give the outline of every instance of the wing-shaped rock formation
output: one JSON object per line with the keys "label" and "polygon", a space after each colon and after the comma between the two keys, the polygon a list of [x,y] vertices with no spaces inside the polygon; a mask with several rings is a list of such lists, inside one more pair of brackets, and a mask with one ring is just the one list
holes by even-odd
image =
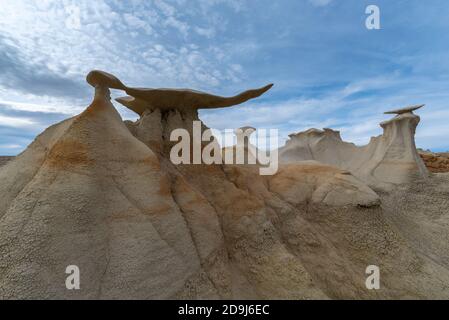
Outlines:
{"label": "wing-shaped rock formation", "polygon": [[103,71],[95,70],[89,73],[87,77],[87,82],[93,86],[102,86],[115,89],[123,90],[131,96],[118,98],[116,100],[128,108],[141,115],[148,109],[153,110],[157,109],[162,110],[171,110],[176,109],[185,111],[202,109],[207,108],[222,108],[237,105],[245,102],[251,99],[259,97],[271,88],[274,84],[270,84],[258,89],[247,90],[235,96],[229,97],[224,97],[189,89],[174,89],[160,88],[156,89],[150,88],[134,88],[126,86],[116,77]]}
{"label": "wing-shaped rock formation", "polygon": [[174,144],[169,140],[170,134],[174,128],[184,128],[192,135],[192,125],[193,121],[199,121],[198,114],[198,109],[207,108],[221,108],[236,105],[260,96],[271,88],[272,84],[266,86],[259,89],[248,90],[232,97],[223,97],[188,89],[162,89],[134,88],[126,86],[116,77],[108,73],[98,70],[94,70],[89,73],[87,77],[87,82],[96,88],[97,86],[122,90],[131,96],[116,98],[119,103],[132,110],[141,116],[140,120],[134,123],[130,122],[126,123],[130,130],[137,137],[158,152],[165,152],[166,155]]}
{"label": "wing-shaped rock formation", "polygon": [[397,115],[408,113],[412,113],[413,115],[413,111],[417,110],[426,105],[422,104],[420,105],[416,105],[402,108],[384,112],[386,114],[399,114]]}
{"label": "wing-shaped rock formation", "polygon": [[125,90],[131,97],[116,98],[116,100],[140,115],[147,109],[157,109],[166,110],[177,109],[186,110],[190,109],[219,108],[229,107],[240,104],[249,100],[260,96],[274,86],[271,84],[261,88],[249,90],[232,97],[223,97],[210,94],[199,91],[187,89],[163,89],[165,88],[155,89],[128,88]]}

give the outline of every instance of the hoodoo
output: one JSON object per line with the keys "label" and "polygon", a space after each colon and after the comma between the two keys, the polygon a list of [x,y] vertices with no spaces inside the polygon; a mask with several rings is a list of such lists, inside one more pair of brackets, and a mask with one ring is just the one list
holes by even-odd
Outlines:
{"label": "hoodoo", "polygon": [[117,98],[116,100],[140,115],[147,109],[154,110],[154,109],[167,110],[179,109],[187,111],[191,109],[195,110],[202,109],[221,108],[228,107],[240,104],[249,100],[260,96],[274,86],[271,84],[259,89],[248,90],[232,97],[223,97],[188,89],[153,89],[131,88],[126,87],[125,92],[132,96]]}
{"label": "hoodoo", "polygon": [[419,177],[426,178],[428,175],[428,171],[416,148],[414,136],[415,137],[416,128],[420,121],[420,117],[412,113],[425,105],[419,105],[386,112],[386,114],[397,114],[395,117],[380,124],[384,131],[381,141],[378,142],[378,147],[373,158],[378,159],[380,155],[383,159],[377,162],[375,168],[373,163],[372,175],[380,181],[398,184],[412,181],[413,178]]}
{"label": "hoodoo", "polygon": [[87,82],[95,87],[98,84],[111,88],[125,91],[129,96],[117,98],[116,100],[123,105],[133,111],[139,114],[140,118],[137,122],[133,123],[127,120],[126,124],[132,133],[156,152],[163,152],[167,154],[174,143],[169,141],[170,133],[173,129],[179,128],[183,128],[187,130],[192,134],[192,121],[199,120],[197,110],[207,108],[222,108],[237,105],[260,96],[270,89],[274,84],[270,84],[259,89],[254,89],[245,91],[233,97],[222,97],[199,91],[187,89],[169,89],[161,88],[157,89],[147,88],[134,88],[126,86],[116,77],[108,73],[98,70],[94,70],[89,73],[87,77]]}
{"label": "hoodoo", "polygon": [[403,108],[393,110],[384,112],[384,114],[397,114],[397,115],[409,113],[413,114],[413,111],[417,110],[426,105],[423,104],[419,104],[421,105],[416,105]]}
{"label": "hoodoo", "polygon": [[416,128],[421,119],[412,112],[424,106],[418,105],[395,110],[384,113],[397,115],[393,118],[380,124],[383,129],[383,134],[372,138],[368,145],[360,147],[342,140],[339,132],[331,129],[320,130],[316,129],[310,129],[306,131],[291,135],[285,146],[279,149],[281,163],[293,163],[308,160],[315,160],[319,162],[336,166],[349,171],[363,181],[376,188],[388,189],[395,185],[409,182],[416,178],[424,178],[428,177],[428,172],[416,149],[414,137]]}

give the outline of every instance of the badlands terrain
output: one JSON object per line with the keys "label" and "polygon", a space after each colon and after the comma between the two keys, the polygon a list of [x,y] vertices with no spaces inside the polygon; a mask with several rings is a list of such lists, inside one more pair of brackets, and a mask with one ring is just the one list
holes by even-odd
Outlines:
{"label": "badlands terrain", "polygon": [[[435,172],[427,155],[417,151],[414,140],[415,130],[419,122],[418,106],[391,111],[392,118],[380,124],[385,132],[361,147],[342,141],[338,132],[331,129],[312,129],[291,135],[285,146],[279,149],[279,170],[273,175],[260,175],[260,164],[172,164],[169,155],[174,143],[169,139],[173,129],[182,128],[190,132],[201,108],[231,107],[267,93],[271,85],[226,98],[191,90],[157,89],[141,89],[129,87],[110,74],[93,70],[86,79],[94,91],[92,103],[80,114],[49,127],[32,142],[25,151],[0,168],[0,299],[184,299],[449,299],[449,173]],[[116,100],[141,116],[136,122],[123,121],[110,100],[109,89],[123,90],[129,95]],[[80,290],[67,290],[65,269],[71,264],[80,268]],[[366,267],[377,265],[380,271],[380,287],[376,291],[366,288]],[[242,147],[253,155],[257,153],[257,148],[246,141]],[[224,148],[223,155],[234,148]]]}

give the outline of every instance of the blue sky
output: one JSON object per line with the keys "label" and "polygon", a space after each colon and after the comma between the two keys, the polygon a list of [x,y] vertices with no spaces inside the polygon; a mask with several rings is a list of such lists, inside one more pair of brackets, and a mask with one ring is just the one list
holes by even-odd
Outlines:
{"label": "blue sky", "polygon": [[[370,137],[382,133],[378,123],[390,117],[382,114],[388,109],[423,103],[428,105],[418,112],[422,119],[416,138],[419,147],[435,150],[449,150],[449,42],[449,0],[420,1],[416,0],[292,0],[288,1],[246,0],[137,0],[129,1],[113,0],[79,1],[59,0],[51,1],[0,0],[0,155],[14,155],[20,152],[46,127],[83,110],[92,98],[92,90],[85,82],[85,75],[92,69],[102,69],[118,76],[128,85],[154,87],[186,87],[224,95],[231,95],[248,88],[257,87],[273,82],[275,86],[261,98],[230,109],[201,111],[200,116],[208,126],[220,130],[248,125],[260,128],[279,128],[281,142],[290,133],[314,127],[329,127],[340,130],[344,139],[359,144],[367,143]],[[365,9],[370,3],[380,7],[381,30],[365,29]],[[124,119],[136,119],[136,115],[115,103]]]}

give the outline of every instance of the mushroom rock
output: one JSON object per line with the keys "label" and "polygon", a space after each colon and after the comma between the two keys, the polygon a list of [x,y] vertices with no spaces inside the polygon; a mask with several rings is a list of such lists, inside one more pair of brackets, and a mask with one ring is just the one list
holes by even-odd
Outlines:
{"label": "mushroom rock", "polygon": [[[222,97],[199,91],[187,89],[172,89],[160,88],[156,89],[148,88],[134,88],[124,85],[119,79],[112,75],[102,71],[95,70],[89,73],[87,79],[90,84],[95,86],[98,83],[115,89],[119,89],[124,91],[130,96],[120,97],[115,100],[138,114],[142,118],[133,124],[129,122],[127,124],[131,131],[136,134],[138,138],[151,147],[158,151],[168,152],[174,143],[169,141],[170,135],[173,129],[180,128],[184,128],[192,135],[192,125],[193,121],[199,121],[198,114],[198,109],[222,108],[237,105],[260,96],[270,89],[273,85],[273,83],[258,89],[247,90],[235,96],[229,97]],[[159,122],[162,127],[158,136],[154,136],[155,131],[148,128],[147,124],[154,124],[159,127]],[[202,131],[208,129],[201,123]],[[152,138],[148,140],[150,134]],[[143,120],[146,117],[150,119]]]}
{"label": "mushroom rock", "polygon": [[96,87],[102,87],[122,90],[126,90],[126,86],[117,78],[111,74],[107,73],[103,71],[95,70],[93,70],[86,76],[86,80],[91,86]]}
{"label": "mushroom rock", "polygon": [[418,105],[410,106],[393,110],[384,112],[384,114],[394,114],[399,115],[407,113],[409,113],[413,114],[413,111],[416,111],[426,105],[423,104]]}
{"label": "mushroom rock", "polygon": [[424,106],[419,105],[386,112],[386,114],[398,114],[393,118],[380,124],[383,129],[383,134],[372,138],[368,145],[360,147],[342,140],[339,132],[329,129],[320,130],[312,129],[296,134],[292,134],[284,147],[279,150],[281,163],[293,163],[308,160],[315,160],[319,162],[336,166],[349,171],[357,177],[371,186],[383,190],[391,188],[395,185],[409,182],[418,177],[423,178],[428,177],[428,172],[416,149],[414,138],[416,128],[421,118],[412,112]]}
{"label": "mushroom rock", "polygon": [[163,88],[157,89],[130,88],[126,87],[124,91],[132,97],[121,97],[116,100],[123,104],[140,115],[147,109],[158,109],[165,110],[180,109],[184,111],[192,110],[216,108],[222,108],[237,105],[260,96],[271,88],[274,84],[270,84],[261,88],[249,90],[232,97],[223,97],[214,95],[199,91],[188,89],[167,89]]}
{"label": "mushroom rock", "polygon": [[[134,125],[142,128],[142,120],[147,117],[153,119],[162,125],[161,136],[157,138],[157,142],[151,141],[147,142],[152,145],[158,145],[157,149],[168,152],[174,143],[169,141],[170,135],[173,130],[181,128],[186,129],[192,137],[192,127],[193,121],[200,121],[198,117],[198,110],[205,108],[223,108],[242,103],[250,99],[256,98],[264,93],[272,87],[272,84],[259,89],[249,90],[233,97],[221,97],[198,91],[183,89],[126,89],[126,92],[133,96],[117,98],[116,100],[120,103],[139,114],[142,118]],[[138,138],[146,142],[145,137],[137,129]],[[208,129],[201,121],[201,132]],[[158,120],[159,114],[161,121]],[[154,120],[147,120],[150,122]]]}
{"label": "mushroom rock", "polygon": [[[380,139],[373,140],[378,143],[375,154],[373,156],[376,165],[371,166],[371,175],[375,177],[379,181],[397,184],[408,182],[417,177],[425,178],[428,177],[428,171],[423,161],[417,151],[414,138],[417,126],[420,121],[420,117],[414,114],[413,111],[418,109],[425,105],[420,105],[387,112],[385,114],[397,114],[395,117],[380,124],[384,132]],[[378,155],[383,155],[381,160]]]}

